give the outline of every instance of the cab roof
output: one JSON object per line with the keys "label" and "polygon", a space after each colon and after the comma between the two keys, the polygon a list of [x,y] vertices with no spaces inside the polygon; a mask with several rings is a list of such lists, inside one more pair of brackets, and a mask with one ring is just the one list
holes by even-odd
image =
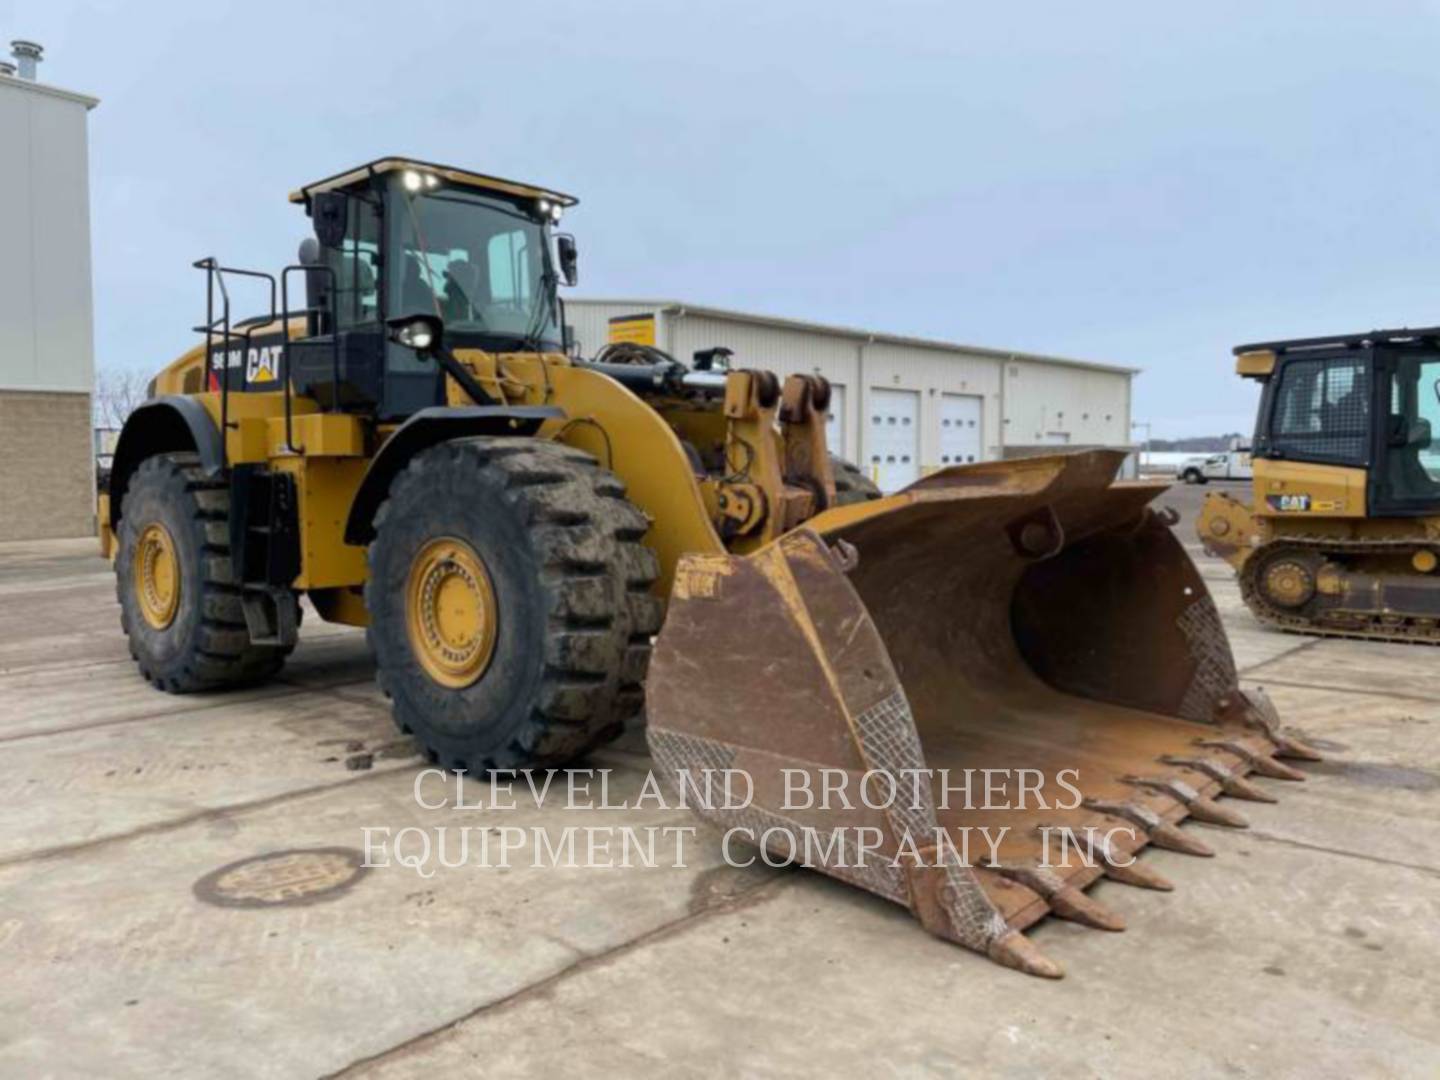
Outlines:
{"label": "cab roof", "polygon": [[1322,337],[1288,339],[1268,342],[1261,342],[1236,346],[1232,351],[1237,356],[1246,353],[1266,351],[1278,354],[1295,351],[1318,350],[1328,348],[1346,348],[1350,349],[1380,344],[1405,344],[1433,342],[1440,338],[1440,327],[1424,328],[1403,328],[1384,330],[1374,330],[1363,333]]}
{"label": "cab roof", "polygon": [[374,175],[410,169],[439,176],[452,185],[535,199],[546,199],[568,208],[578,203],[578,199],[571,195],[532,185],[411,158],[391,156],[382,158],[304,186],[288,195],[291,203],[306,203],[313,194],[343,188]]}

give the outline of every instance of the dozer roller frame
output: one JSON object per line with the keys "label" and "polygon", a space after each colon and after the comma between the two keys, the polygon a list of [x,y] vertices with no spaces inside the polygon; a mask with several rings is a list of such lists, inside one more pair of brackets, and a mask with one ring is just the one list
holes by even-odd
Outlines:
{"label": "dozer roller frame", "polygon": [[[648,738],[658,766],[680,790],[700,790],[706,770],[742,770],[754,794],[742,807],[701,803],[700,815],[783,858],[790,857],[910,908],[929,931],[1035,975],[1061,974],[1020,932],[1049,912],[1103,929],[1121,929],[1123,919],[1083,894],[1101,876],[1144,887],[1169,889],[1168,881],[1132,857],[1148,843],[1200,856],[1211,853],[1199,838],[1175,826],[1186,818],[1239,827],[1245,820],[1214,797],[1265,798],[1246,775],[1296,776],[1277,756],[1316,757],[1303,743],[1282,731],[1267,698],[1240,688],[1228,643],[1205,585],[1164,519],[1146,506],[1165,485],[1111,483],[1121,455],[1098,451],[946,469],[887,499],[823,514],[750,556],[690,556],[683,560],[652,664]],[[953,805],[942,779],[968,769],[1043,777],[1046,792],[1070,790],[1079,797],[993,811]],[[839,787],[852,805],[820,808],[792,798],[801,775],[805,792]],[[1045,855],[1056,829],[1077,840],[1083,857],[1058,866]],[[1002,838],[984,860],[963,859],[971,833],[988,826]],[[899,797],[868,806],[857,794],[878,779]],[[878,839],[868,861],[853,858],[864,829]]]}

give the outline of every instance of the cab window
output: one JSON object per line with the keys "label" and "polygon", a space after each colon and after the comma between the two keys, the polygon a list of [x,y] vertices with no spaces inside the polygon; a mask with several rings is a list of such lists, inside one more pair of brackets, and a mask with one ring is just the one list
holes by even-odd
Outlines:
{"label": "cab window", "polygon": [[1370,383],[1365,359],[1339,356],[1335,358],[1289,360],[1282,368],[1273,408],[1269,450],[1283,457],[1362,465],[1368,462]]}

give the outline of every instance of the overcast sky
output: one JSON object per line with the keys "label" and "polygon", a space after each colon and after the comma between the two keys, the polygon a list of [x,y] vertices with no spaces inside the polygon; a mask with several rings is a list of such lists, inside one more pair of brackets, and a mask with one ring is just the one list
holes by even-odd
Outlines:
{"label": "overcast sky", "polygon": [[1133,416],[1166,436],[1250,430],[1253,389],[1234,377],[1228,349],[1246,340],[1440,322],[1435,236],[1440,218],[1440,6],[1435,3],[1011,3],[797,2],[301,3],[0,1],[0,38],[31,37],[47,46],[41,78],[103,99],[90,121],[97,363],[157,369],[187,347],[202,312],[202,278],[188,264],[203,255],[274,269],[291,260],[308,221],[284,199],[291,188],[384,154],[407,154],[554,186],[583,200],[566,221],[581,241],[582,296],[660,296],[991,346],[1061,354],[1141,367]]}

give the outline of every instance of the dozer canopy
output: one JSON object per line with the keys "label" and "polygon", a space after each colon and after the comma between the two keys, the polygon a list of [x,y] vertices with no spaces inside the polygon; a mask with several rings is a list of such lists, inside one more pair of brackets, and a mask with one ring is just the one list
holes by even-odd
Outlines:
{"label": "dozer canopy", "polygon": [[649,741],[661,775],[694,793],[707,769],[744,772],[743,797],[701,803],[701,815],[772,857],[791,858],[909,907],[930,931],[1030,973],[1057,976],[1061,970],[1019,933],[1049,912],[1109,930],[1124,922],[1080,891],[1102,875],[1153,889],[1171,886],[1133,856],[1148,843],[1201,855],[1210,849],[1176,824],[1187,817],[1217,824],[1245,824],[1216,794],[1269,799],[1245,774],[1299,778],[1276,754],[1314,755],[1282,732],[1266,698],[1240,690],[1230,647],[1206,587],[1163,516],[1148,507],[1165,484],[1113,482],[1123,455],[1094,451],[947,469],[885,499],[828,511],[750,556],[691,556],[682,561],[649,679]]}

